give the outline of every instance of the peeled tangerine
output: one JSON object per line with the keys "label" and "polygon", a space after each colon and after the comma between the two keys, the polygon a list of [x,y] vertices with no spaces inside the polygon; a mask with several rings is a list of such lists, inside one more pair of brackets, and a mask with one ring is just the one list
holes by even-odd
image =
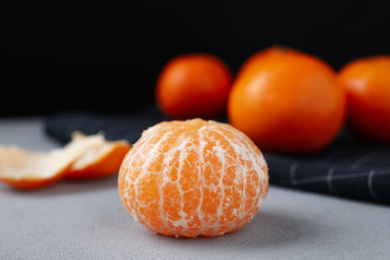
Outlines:
{"label": "peeled tangerine", "polygon": [[75,132],[72,137],[72,141],[63,148],[53,150],[46,153],[42,153],[23,150],[14,146],[0,146],[0,180],[15,188],[22,189],[35,189],[44,187],[54,183],[65,177],[73,179],[90,179],[104,177],[112,174],[118,171],[121,163],[125,155],[130,149],[131,145],[125,141],[108,141],[100,134],[96,135],[86,136],[80,132]]}
{"label": "peeled tangerine", "polygon": [[125,157],[120,168],[118,181],[120,196],[124,205],[131,215],[143,225],[155,232],[175,237],[217,236],[240,229],[252,219],[267,195],[269,178],[267,164],[261,152],[247,136],[230,125],[216,122],[194,119],[185,121],[162,122],[144,131],[141,137]]}

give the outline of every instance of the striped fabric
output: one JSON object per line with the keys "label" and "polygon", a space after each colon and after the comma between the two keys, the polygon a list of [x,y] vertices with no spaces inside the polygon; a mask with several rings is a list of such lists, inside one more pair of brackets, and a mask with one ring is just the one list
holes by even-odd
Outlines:
{"label": "striped fabric", "polygon": [[[264,153],[270,170],[270,184],[277,185],[353,199],[368,201],[386,204],[390,204],[390,145],[370,143],[360,141],[343,131],[331,146],[323,152],[308,156],[295,156]],[[95,134],[99,132],[104,132],[107,139],[113,140],[118,139],[125,139],[132,143],[136,142],[144,129],[157,123],[168,119],[160,114],[156,106],[148,106],[131,114],[105,113],[94,113],[82,111],[69,111],[47,115],[45,128],[47,133],[63,143],[69,142],[72,131],[80,130],[87,134]]]}
{"label": "striped fabric", "polygon": [[274,184],[305,190],[329,194],[356,199],[376,202],[390,204],[390,146],[360,142],[356,140],[344,133],[343,132],[330,148],[323,152],[312,156],[286,156],[271,154],[265,154],[270,170],[270,182]]}

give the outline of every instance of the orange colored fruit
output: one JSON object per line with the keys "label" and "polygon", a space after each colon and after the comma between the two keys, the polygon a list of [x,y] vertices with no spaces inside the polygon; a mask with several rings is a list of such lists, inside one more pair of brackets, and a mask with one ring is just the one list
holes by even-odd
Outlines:
{"label": "orange colored fruit", "polygon": [[339,82],[347,90],[347,102],[348,106],[347,119],[347,125],[351,131],[363,137],[378,141],[390,142],[390,54],[370,57],[360,58],[350,62],[341,69],[338,75]]}
{"label": "orange colored fruit", "polygon": [[13,187],[19,189],[37,189],[49,186],[61,180],[65,177],[76,179],[95,178],[107,176],[118,171],[122,160],[125,155],[132,146],[124,141],[116,141],[114,142],[106,141],[102,135],[96,135],[86,136],[77,132],[73,136],[72,141],[63,148],[55,149],[46,153],[39,152],[27,151],[13,146],[9,147],[5,146],[0,146],[0,180]]}
{"label": "orange colored fruit", "polygon": [[141,137],[126,156],[119,171],[118,185],[121,199],[124,205],[131,215],[143,225],[155,232],[176,237],[216,236],[239,230],[253,218],[268,193],[268,170],[266,162],[261,152],[247,136],[230,125],[198,119],[184,121],[162,122],[146,130]]}
{"label": "orange colored fruit", "polygon": [[232,75],[227,65],[220,59],[210,54],[188,54],[175,57],[166,64],[160,74],[156,86],[156,100],[163,113],[172,118],[187,119],[196,117],[205,118],[212,118],[220,115],[224,113],[226,108],[226,103],[232,80]]}
{"label": "orange colored fruit", "polygon": [[276,47],[271,47],[256,54],[244,63],[232,88],[228,102],[228,118],[231,124],[248,135],[263,151],[282,153],[310,153],[319,151],[329,145],[338,134],[344,122],[345,114],[345,92],[337,83],[335,72],[332,68],[319,58],[296,50]]}
{"label": "orange colored fruit", "polygon": [[256,73],[256,72],[258,68],[258,63],[262,64],[261,63],[264,59],[268,58],[277,57],[279,56],[282,50],[296,51],[294,50],[286,47],[272,46],[272,47],[264,49],[255,53],[252,55],[242,64],[237,73],[236,78],[237,79],[244,74],[251,74]]}

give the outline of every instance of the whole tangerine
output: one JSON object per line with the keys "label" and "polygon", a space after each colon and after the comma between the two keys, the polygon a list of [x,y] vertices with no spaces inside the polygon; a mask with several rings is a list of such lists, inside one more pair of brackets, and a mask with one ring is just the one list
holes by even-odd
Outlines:
{"label": "whole tangerine", "polygon": [[156,84],[156,100],[163,113],[172,118],[181,119],[186,119],[198,117],[203,118],[214,118],[224,113],[226,109],[226,103],[232,80],[232,74],[226,63],[212,54],[196,53],[177,56],[168,62],[161,71]]}
{"label": "whole tangerine", "polygon": [[120,169],[118,180],[118,186],[121,199],[124,205],[131,215],[142,224],[154,232],[176,237],[217,236],[240,229],[252,219],[267,195],[269,178],[267,164],[261,152],[257,147],[247,136],[230,125],[201,119],[195,119],[184,121],[162,122],[146,130],[126,156]]}
{"label": "whole tangerine", "polygon": [[338,77],[340,84],[346,89],[348,109],[347,112],[347,125],[350,130],[356,134],[362,137],[373,140],[378,141],[390,142],[390,55],[380,55],[355,59],[344,66],[339,72]]}
{"label": "whole tangerine", "polygon": [[248,135],[257,145],[263,151],[282,153],[313,153],[321,150],[330,144],[337,135],[343,125],[345,116],[345,92],[337,83],[335,71],[329,65],[319,58],[291,48],[271,47],[253,55],[243,64],[238,76],[232,87],[228,102],[228,119],[231,124]]}

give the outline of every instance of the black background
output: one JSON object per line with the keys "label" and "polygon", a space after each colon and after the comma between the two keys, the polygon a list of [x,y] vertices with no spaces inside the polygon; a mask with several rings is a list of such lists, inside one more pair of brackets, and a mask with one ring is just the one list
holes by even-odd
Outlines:
{"label": "black background", "polygon": [[0,116],[42,115],[56,111],[71,109],[84,109],[100,111],[132,111],[145,104],[154,101],[154,85],[159,72],[165,63],[176,55],[195,52],[210,52],[225,60],[235,73],[244,60],[256,51],[277,44],[290,46],[320,57],[337,69],[351,60],[359,57],[378,54],[390,54],[390,10],[386,1],[314,1],[310,0],[236,1],[163,1],[159,0],[115,1],[78,1],[74,0],[42,1],[15,1],[0,1],[0,47],[1,83]]}

